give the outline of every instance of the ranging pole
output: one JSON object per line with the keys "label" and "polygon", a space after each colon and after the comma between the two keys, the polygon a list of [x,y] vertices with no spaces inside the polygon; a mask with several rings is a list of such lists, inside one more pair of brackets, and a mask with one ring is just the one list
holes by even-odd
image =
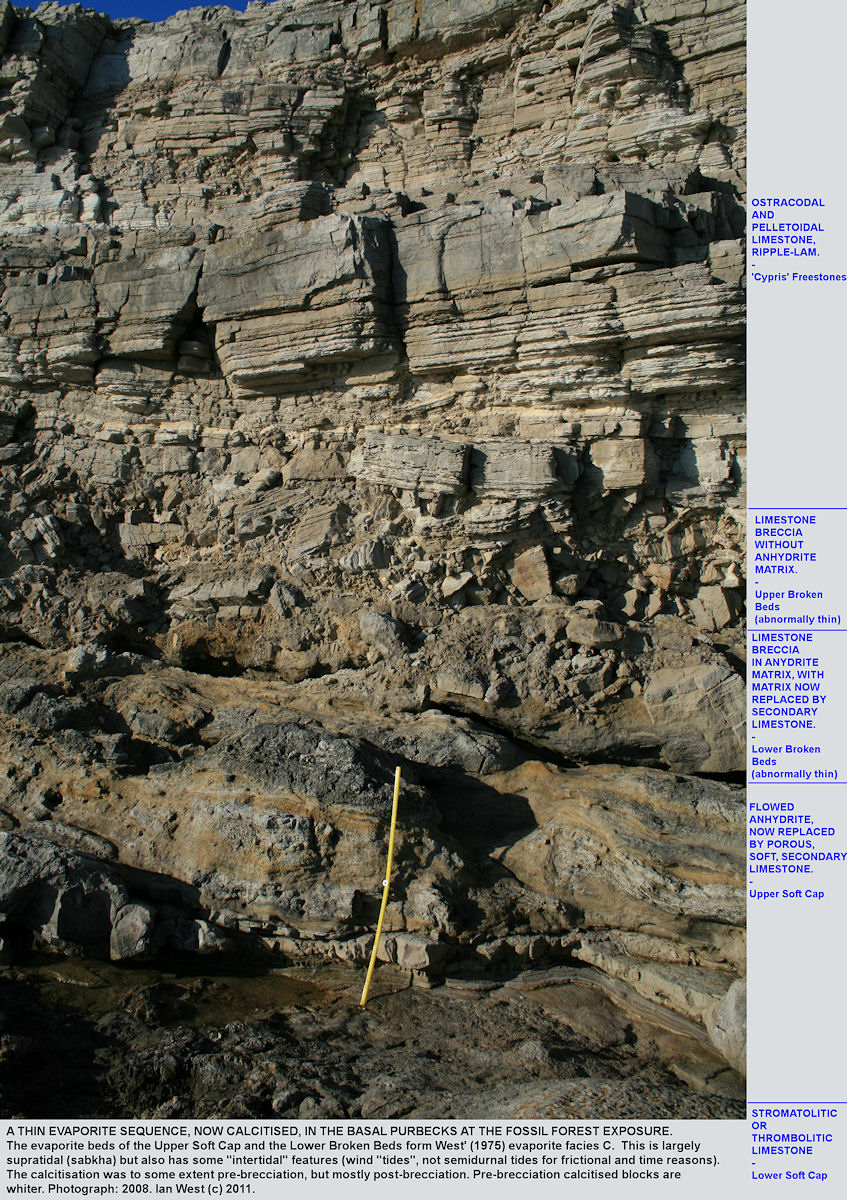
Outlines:
{"label": "ranging pole", "polygon": [[366,1005],[372,977],[375,966],[380,937],[389,894],[399,796],[401,769],[398,765],[395,772],[394,790],[390,826],[387,860],[383,885],[383,891],[373,948],[360,1002],[361,1008]]}

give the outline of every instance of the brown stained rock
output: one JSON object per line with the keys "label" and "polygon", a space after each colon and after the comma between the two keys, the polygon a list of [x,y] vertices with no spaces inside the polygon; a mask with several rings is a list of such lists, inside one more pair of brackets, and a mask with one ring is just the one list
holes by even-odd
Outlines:
{"label": "brown stained rock", "polygon": [[396,963],[402,969],[429,973],[444,965],[449,956],[449,950],[447,946],[418,935],[406,933],[393,933],[385,936],[380,948],[380,956],[384,961]]}
{"label": "brown stained rock", "polygon": [[603,923],[632,928],[646,923],[647,908],[658,909],[683,919],[685,914],[730,925],[744,924],[744,858],[739,834],[745,818],[741,794],[721,784],[697,786],[690,781],[650,770],[600,767],[561,772],[538,763],[529,763],[490,780],[499,793],[515,792],[525,797],[537,825],[502,849],[502,862],[525,884],[543,892],[549,890],[577,905],[590,921],[594,915]]}
{"label": "brown stained rock", "polygon": [[645,482],[647,473],[646,454],[646,444],[642,439],[620,438],[607,438],[593,443],[590,449],[591,459],[601,475],[601,485],[604,489],[630,491],[641,487]]}
{"label": "brown stained rock", "polygon": [[624,627],[617,623],[605,620],[583,613],[575,613],[568,621],[566,629],[566,635],[569,641],[579,646],[591,649],[614,646],[620,642],[624,635]]}
{"label": "brown stained rock", "polygon": [[732,984],[720,1004],[707,1021],[708,1032],[715,1046],[734,1069],[742,1076],[746,1076],[747,1010],[746,991],[746,979],[739,979]]}
{"label": "brown stained rock", "polygon": [[519,592],[530,602],[547,598],[552,592],[549,567],[542,547],[533,547],[516,557],[511,573],[512,582]]}
{"label": "brown stained rock", "polygon": [[691,600],[689,606],[697,624],[707,630],[722,630],[732,623],[738,616],[741,608],[741,599],[737,592],[717,586],[701,587],[696,597]]}
{"label": "brown stained rock", "polygon": [[152,936],[154,921],[153,913],[149,906],[140,904],[127,904],[117,912],[112,925],[110,939],[109,956],[113,962],[146,957],[152,952]]}
{"label": "brown stained rock", "polygon": [[702,665],[686,668],[665,668],[654,673],[643,693],[645,704],[655,725],[664,731],[668,751],[684,771],[688,762],[699,761],[699,770],[726,771],[733,769],[730,764],[738,761],[738,751],[744,735],[746,715],[746,696],[743,680],[726,664]]}

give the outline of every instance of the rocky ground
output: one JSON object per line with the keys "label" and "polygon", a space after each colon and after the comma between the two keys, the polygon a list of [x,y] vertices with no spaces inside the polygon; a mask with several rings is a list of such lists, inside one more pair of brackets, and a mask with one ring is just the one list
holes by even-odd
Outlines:
{"label": "rocky ground", "polygon": [[18,968],[0,980],[5,1025],[0,1033],[0,1091],[3,1116],[274,1117],[322,1118],[467,1115],[742,1117],[744,1087],[713,1050],[705,1071],[698,1028],[648,1005],[633,1020],[604,992],[597,972],[524,972],[507,980],[453,979],[437,990],[412,989],[408,973],[381,967],[367,1009],[357,1007],[363,974],[343,968],[252,974],[240,974],[191,975],[177,968],[165,973],[118,971],[93,964],[46,962]]}
{"label": "rocky ground", "polygon": [[[286,1113],[390,1111],[394,1038],[407,1049],[396,1112],[476,1105],[463,1092],[526,1083],[526,1105],[611,1106],[733,1104],[743,1063],[744,890],[743,461],[744,8],[738,1],[328,0],[192,10],[157,26],[51,3],[31,12],[0,0],[0,952],[6,959],[3,1067],[8,1110],[222,1112],[228,1102]],[[386,1032],[322,977],[319,1002],[187,1026],[196,984],[167,982],[168,955],[231,961],[263,970],[362,970],[379,900],[394,765],[403,767],[398,853],[382,959],[406,983],[381,1001]],[[26,956],[47,951],[163,976],[75,1019]],[[47,1050],[32,1041],[34,1015],[75,1048],[67,1088],[46,1088]],[[421,1030],[455,1029],[449,1064]],[[381,1085],[372,1093],[358,1056],[365,1038]],[[233,1101],[233,1061],[252,1083]],[[511,982],[529,972],[548,982],[531,992]]]}

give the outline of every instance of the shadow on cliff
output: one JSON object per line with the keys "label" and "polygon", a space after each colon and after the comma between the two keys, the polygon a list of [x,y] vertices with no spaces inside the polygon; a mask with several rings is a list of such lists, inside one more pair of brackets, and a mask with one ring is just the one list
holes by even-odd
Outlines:
{"label": "shadow on cliff", "polygon": [[496,849],[515,843],[539,826],[527,799],[521,795],[500,792],[476,777],[453,771],[439,771],[418,767],[420,777],[427,787],[440,817],[440,832],[455,843],[460,852],[466,855],[469,848],[474,850],[479,866],[485,859],[486,873],[509,874],[488,856]]}

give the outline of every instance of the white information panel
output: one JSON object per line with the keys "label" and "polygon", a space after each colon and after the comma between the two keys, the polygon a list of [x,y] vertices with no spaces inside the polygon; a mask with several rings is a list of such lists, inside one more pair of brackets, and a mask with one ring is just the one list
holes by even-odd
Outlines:
{"label": "white information panel", "polygon": [[[844,716],[847,694],[847,576],[844,553],[847,518],[843,444],[847,427],[838,351],[847,310],[847,172],[829,149],[831,122],[826,115],[840,70],[838,42],[847,31],[843,10],[820,0],[802,7],[752,0],[749,11],[750,159],[748,180],[749,422],[749,824],[749,938],[748,1087],[753,1182],[787,1187],[821,1179],[841,1192],[847,1181],[847,1059],[843,1018],[844,958],[838,950],[847,900],[847,844]],[[788,1124],[763,1115],[768,1109],[809,1113],[795,1128],[812,1138],[811,1153],[768,1154],[761,1133],[790,1133]]]}

